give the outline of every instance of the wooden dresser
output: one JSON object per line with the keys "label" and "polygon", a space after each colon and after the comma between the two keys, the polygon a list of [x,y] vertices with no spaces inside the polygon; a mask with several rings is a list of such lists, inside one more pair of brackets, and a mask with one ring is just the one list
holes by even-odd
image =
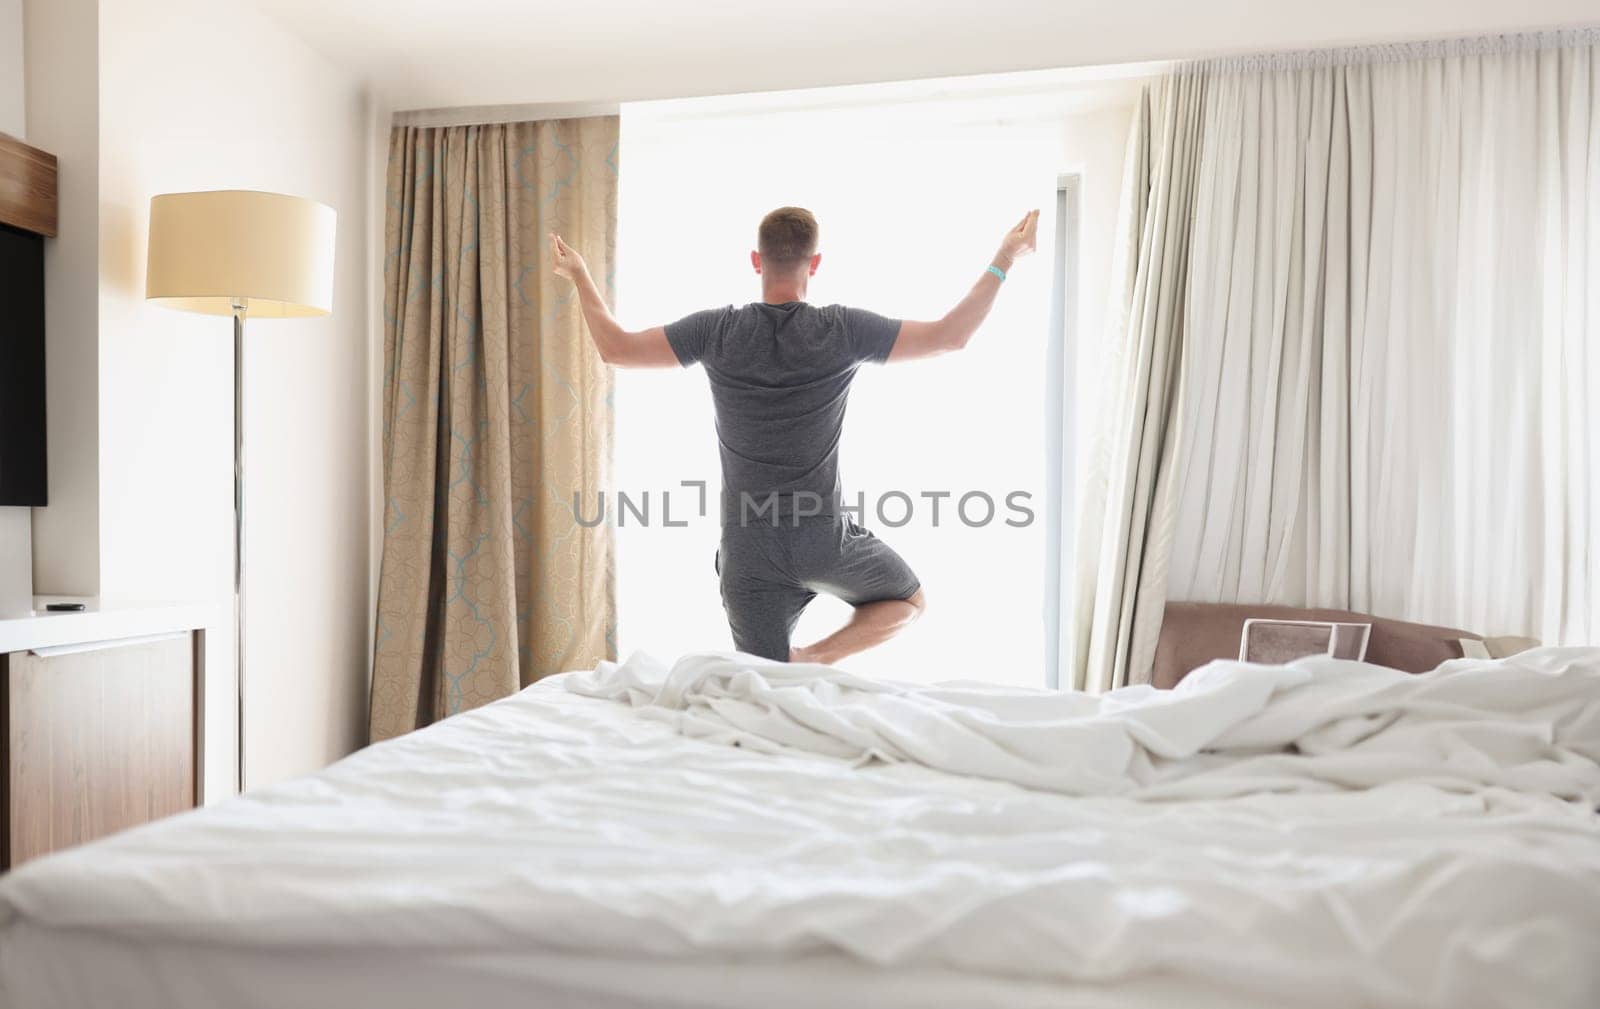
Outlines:
{"label": "wooden dresser", "polygon": [[128,606],[0,621],[0,872],[35,857],[193,807],[201,793],[203,754],[203,657],[208,608],[189,606]]}

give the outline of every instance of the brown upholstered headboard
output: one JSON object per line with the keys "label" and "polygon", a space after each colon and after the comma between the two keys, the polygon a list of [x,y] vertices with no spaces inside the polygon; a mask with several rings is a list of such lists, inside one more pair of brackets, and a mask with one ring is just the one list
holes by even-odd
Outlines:
{"label": "brown upholstered headboard", "polygon": [[1372,623],[1366,661],[1410,672],[1423,672],[1434,668],[1441,662],[1463,656],[1457,639],[1481,637],[1471,632],[1388,619],[1347,611],[1260,605],[1168,602],[1153,663],[1152,682],[1156,687],[1171,688],[1193,669],[1219,658],[1237,658],[1244,622],[1250,618],[1263,618]]}

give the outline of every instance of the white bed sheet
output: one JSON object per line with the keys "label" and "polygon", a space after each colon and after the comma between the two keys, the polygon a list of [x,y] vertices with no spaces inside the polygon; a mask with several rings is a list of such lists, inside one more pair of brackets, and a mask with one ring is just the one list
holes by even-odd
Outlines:
{"label": "white bed sheet", "polygon": [[[1259,1000],[1222,985],[1171,975],[1152,975],[1104,985],[1027,981],[938,968],[884,970],[838,953],[817,953],[788,959],[749,960],[612,958],[556,952],[414,954],[389,950],[254,950],[171,942],[146,942],[127,936],[55,931],[25,922],[6,933],[11,955],[29,966],[12,977],[21,984],[0,1001],[7,1009],[97,1007],[136,1009],[454,1009],[814,1009],[818,1007],[896,1009],[1283,1009],[1279,1003]],[[1349,1009],[1347,1004],[1308,995],[1295,1009]]]}
{"label": "white bed sheet", "polygon": [[[1600,989],[1600,823],[1591,810],[1600,784],[1600,652],[1544,651],[1515,663],[1475,664],[1402,682],[1351,664],[1223,670],[1181,695],[1120,694],[1077,713],[1087,738],[1134,734],[1124,767],[1141,789],[1203,786],[1185,798],[1137,801],[1118,795],[1102,760],[1079,798],[970,775],[1009,776],[1039,724],[1029,711],[1083,703],[1042,693],[878,690],[781,666],[733,671],[704,659],[693,688],[663,699],[641,665],[549,680],[509,699],[353,756],[326,771],[27,865],[0,882],[0,1001],[16,1007],[106,1005],[105,991],[124,992],[117,1005],[413,1005],[417,992],[474,990],[473,1004],[661,1004],[681,984],[686,1004],[1032,1005],[1171,1004],[1172,992],[1213,992],[1223,1004],[1517,1005],[1592,1006]],[[964,726],[1010,755],[960,775],[907,763],[858,767],[850,758],[757,749],[827,748],[871,728],[867,750],[902,759],[931,713],[946,723]],[[619,685],[640,709],[571,692]],[[946,738],[924,758],[961,760],[968,740]],[[1294,729],[1307,752],[1284,756],[1266,741]],[[1181,737],[1205,752],[1159,755]],[[1501,713],[1473,706],[1498,695]]]}

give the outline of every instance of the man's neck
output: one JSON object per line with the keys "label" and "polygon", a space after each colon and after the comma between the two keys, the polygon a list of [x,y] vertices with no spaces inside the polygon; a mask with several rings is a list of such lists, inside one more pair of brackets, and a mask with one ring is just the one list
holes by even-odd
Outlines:
{"label": "man's neck", "polygon": [[805,282],[784,281],[763,285],[762,299],[765,304],[778,305],[806,300],[806,286]]}

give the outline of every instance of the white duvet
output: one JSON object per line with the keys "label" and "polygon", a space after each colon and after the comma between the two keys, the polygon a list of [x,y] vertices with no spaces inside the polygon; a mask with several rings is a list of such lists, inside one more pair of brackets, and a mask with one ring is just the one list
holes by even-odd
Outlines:
{"label": "white duvet", "polygon": [[971,686],[909,687],[728,655],[688,656],[670,670],[643,657],[545,681],[517,696],[358,754],[320,773],[28,865],[0,880],[0,982],[18,983],[28,965],[5,956],[5,930],[23,921],[46,927],[253,947],[572,951],[679,958],[793,957],[828,949],[890,968],[932,966],[1075,985],[1160,973],[1209,979],[1269,1001],[1400,1006],[1596,1006],[1600,994],[1600,651],[1546,649],[1502,661],[1457,661],[1421,677],[1321,658],[1276,668],[1217,662],[1169,693],[1136,688],[1098,697]]}

